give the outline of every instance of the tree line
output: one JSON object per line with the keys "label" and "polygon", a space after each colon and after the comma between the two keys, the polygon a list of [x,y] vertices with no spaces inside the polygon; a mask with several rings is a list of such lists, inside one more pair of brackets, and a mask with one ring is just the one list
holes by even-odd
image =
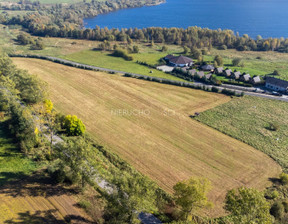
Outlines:
{"label": "tree line", "polygon": [[180,28],[167,28],[155,27],[139,29],[135,28],[133,29],[101,28],[97,26],[93,29],[83,28],[83,18],[94,16],[123,8],[140,7],[144,5],[151,5],[163,2],[162,0],[148,0],[144,1],[120,0],[114,0],[112,1],[95,1],[78,3],[66,5],[60,4],[49,6],[38,3],[26,1],[19,3],[19,10],[24,10],[27,5],[32,5],[35,11],[24,15],[10,16],[7,14],[0,14],[0,22],[7,25],[21,25],[34,35],[39,36],[59,37],[81,39],[104,41],[120,41],[130,43],[134,41],[142,42],[166,44],[173,44],[186,46],[190,48],[199,48],[199,49],[216,47],[220,49],[236,49],[240,51],[248,50],[255,51],[270,51],[288,52],[288,39],[280,38],[262,38],[259,34],[255,40],[246,34],[240,37],[236,32],[236,36],[232,30],[211,30],[206,28],[194,27],[190,27],[186,29]]}

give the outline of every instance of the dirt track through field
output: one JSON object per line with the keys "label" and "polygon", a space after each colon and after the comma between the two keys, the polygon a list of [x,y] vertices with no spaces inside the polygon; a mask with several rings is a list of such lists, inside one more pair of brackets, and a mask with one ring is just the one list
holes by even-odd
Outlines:
{"label": "dirt track through field", "polygon": [[150,82],[97,72],[87,71],[35,59],[27,59],[13,58],[14,62],[21,68],[26,69],[32,74],[36,74],[50,85],[51,98],[58,110],[67,114],[76,114],[83,120],[87,127],[88,132],[100,143],[108,147],[127,161],[140,171],[155,180],[161,187],[170,192],[177,181],[186,179],[192,176],[203,176],[208,178],[212,183],[213,188],[209,196],[215,204],[215,209],[209,214],[216,215],[223,214],[222,204],[227,190],[243,185],[262,189],[269,184],[268,178],[277,176],[281,169],[274,161],[264,154],[245,144],[193,120],[189,116],[227,102],[230,98],[220,94],[215,94],[202,91]]}

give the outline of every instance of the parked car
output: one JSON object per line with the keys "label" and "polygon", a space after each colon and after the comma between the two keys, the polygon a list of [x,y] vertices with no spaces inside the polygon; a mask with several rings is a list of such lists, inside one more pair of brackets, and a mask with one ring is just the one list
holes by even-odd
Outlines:
{"label": "parked car", "polygon": [[272,95],[278,96],[282,96],[282,94],[278,92],[274,91],[273,90]]}

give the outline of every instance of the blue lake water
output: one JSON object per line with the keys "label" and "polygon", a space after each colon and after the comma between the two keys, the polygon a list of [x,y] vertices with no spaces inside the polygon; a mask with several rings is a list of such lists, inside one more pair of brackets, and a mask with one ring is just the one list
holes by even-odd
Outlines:
{"label": "blue lake water", "polygon": [[263,37],[288,37],[288,0],[167,0],[167,2],[161,5],[146,7],[120,10],[111,13],[100,15],[94,18],[88,18],[84,20],[85,27],[89,28],[93,28],[97,25],[101,27],[116,28],[126,28],[135,27],[139,28],[152,27],[180,27],[185,28],[192,26],[206,27],[212,29],[230,29],[237,32],[241,35],[246,34],[254,38],[259,34]]}

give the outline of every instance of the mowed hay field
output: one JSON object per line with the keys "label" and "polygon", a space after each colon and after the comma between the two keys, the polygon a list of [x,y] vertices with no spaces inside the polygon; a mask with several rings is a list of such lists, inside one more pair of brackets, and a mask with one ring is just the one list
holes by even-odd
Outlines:
{"label": "mowed hay field", "polygon": [[75,114],[83,120],[87,127],[88,132],[100,143],[106,146],[126,160],[140,171],[154,180],[164,189],[171,193],[173,185],[178,181],[186,179],[192,176],[205,176],[212,182],[213,188],[209,196],[216,206],[210,214],[215,215],[223,214],[222,204],[227,190],[243,185],[262,189],[269,184],[268,178],[278,176],[281,171],[280,167],[270,158],[264,154],[245,144],[221,133],[190,118],[189,115],[209,109],[221,104],[228,102],[230,98],[220,94],[215,94],[202,91],[145,81],[99,72],[86,71],[50,62],[34,59],[13,58],[14,61],[19,68],[26,69],[32,74],[36,74],[50,85],[50,97],[58,110],[66,114]]}

